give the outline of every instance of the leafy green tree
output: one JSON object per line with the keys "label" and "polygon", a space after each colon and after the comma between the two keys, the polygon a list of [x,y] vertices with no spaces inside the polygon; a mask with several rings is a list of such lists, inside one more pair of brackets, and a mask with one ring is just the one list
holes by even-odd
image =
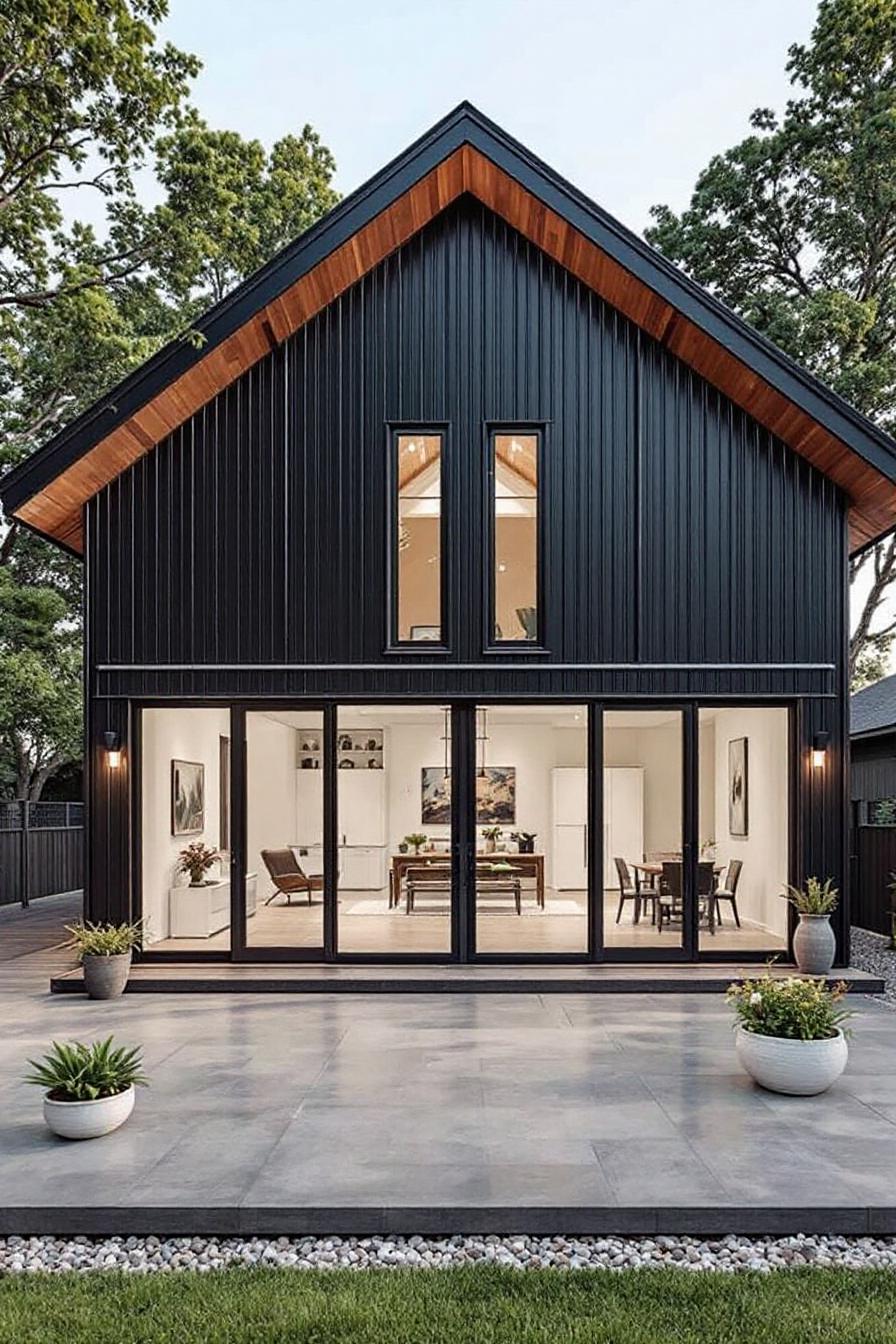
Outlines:
{"label": "leafy green tree", "polygon": [[[665,205],[655,206],[648,240],[780,346],[892,434],[896,427],[896,0],[822,0],[810,42],[790,47],[787,68],[795,92],[781,115],[762,107],[751,115],[752,134],[712,159],[698,177],[690,203],[679,215]],[[896,571],[896,539],[892,536],[853,560],[850,577],[859,593],[850,648],[851,676],[888,651],[896,626],[885,614]]]}
{"label": "leafy green tree", "polygon": [[217,301],[336,204],[338,195],[329,184],[336,167],[332,156],[312,127],[306,124],[299,136],[288,135],[275,143],[269,154],[258,140],[244,140],[235,132],[210,129],[194,112],[174,133],[158,142],[157,176],[168,196],[153,218],[163,242],[161,266],[174,298],[187,312],[190,306],[199,310]]}
{"label": "leafy green tree", "polygon": [[[17,464],[140,363],[333,204],[333,159],[310,126],[265,150],[258,142],[208,128],[185,102],[199,60],[160,40],[157,28],[168,12],[167,0],[5,0],[0,7],[0,471]],[[54,772],[80,754],[80,565],[9,520],[0,524],[0,598],[10,609],[0,621],[0,786],[35,799]],[[161,204],[148,210],[137,196],[138,169],[152,168],[165,193]],[[96,226],[78,221],[78,203],[86,198],[100,203]],[[25,639],[24,612],[44,636]]]}
{"label": "leafy green tree", "polygon": [[78,635],[68,617],[68,605],[64,596],[53,588],[20,583],[8,569],[0,567],[0,760],[16,798],[37,799],[48,779],[65,763],[78,757],[81,745],[81,665]]}

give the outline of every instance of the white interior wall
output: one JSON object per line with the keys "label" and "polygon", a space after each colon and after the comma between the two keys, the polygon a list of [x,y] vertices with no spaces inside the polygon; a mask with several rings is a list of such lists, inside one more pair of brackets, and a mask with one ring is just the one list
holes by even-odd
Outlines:
{"label": "white interior wall", "polygon": [[298,754],[296,729],[259,713],[249,713],[246,717],[246,741],[248,782],[247,817],[247,872],[257,873],[257,895],[260,902],[268,897],[275,889],[261,857],[261,850],[282,848],[298,841],[297,823],[296,780]]}
{"label": "white interior wall", "polygon": [[[194,708],[143,710],[141,747],[142,767],[142,898],[148,945],[169,937],[168,893],[172,886],[185,884],[189,878],[176,872],[179,852],[195,840],[217,849],[220,843],[219,780],[219,738],[230,734],[230,718],[228,709]],[[205,827],[201,834],[174,837],[171,833],[171,763],[173,759],[201,762],[205,768]]]}
{"label": "white interior wall", "polygon": [[605,716],[604,737],[604,766],[644,767],[644,847],[646,852],[680,850],[682,842],[682,737],[680,720],[657,724],[646,724],[642,727],[613,726],[612,711]]}
{"label": "white interior wall", "polygon": [[[730,708],[714,713],[715,757],[715,778],[714,785],[716,857],[723,864],[736,857],[744,862],[737,893],[739,914],[785,938],[787,929],[787,906],[779,897],[788,876],[788,718],[786,709],[756,708]],[[746,736],[748,743],[748,836],[732,836],[729,831],[728,800],[728,745],[731,740]]]}
{"label": "white interior wall", "polygon": [[717,839],[715,787],[716,766],[715,757],[715,719],[708,719],[701,715],[698,724],[698,761],[699,801],[698,805],[699,829],[698,841],[701,847]]}
{"label": "white interior wall", "polygon": [[[537,722],[502,723],[489,719],[486,761],[496,766],[513,765],[516,769],[516,823],[504,827],[505,836],[518,829],[537,833],[536,847],[548,855],[547,879],[550,883],[551,821],[551,770],[558,765],[585,765],[587,749],[586,727],[565,729]],[[421,774],[423,766],[440,766],[445,763],[442,719],[430,724],[385,723],[385,754],[387,793],[387,837],[391,851],[411,832],[424,830],[431,839],[450,839],[450,825],[423,825],[421,819]],[[371,718],[370,727],[381,726]]]}

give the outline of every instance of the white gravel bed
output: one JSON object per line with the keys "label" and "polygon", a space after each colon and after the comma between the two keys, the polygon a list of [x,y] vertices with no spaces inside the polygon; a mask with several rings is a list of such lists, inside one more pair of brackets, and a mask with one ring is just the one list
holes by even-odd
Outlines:
{"label": "white gravel bed", "polygon": [[886,936],[862,929],[853,927],[851,933],[850,964],[854,967],[879,976],[885,981],[884,994],[872,996],[892,1007],[896,1007],[896,951],[889,948],[889,940]]}
{"label": "white gravel bed", "polygon": [[707,1240],[686,1236],[658,1236],[654,1238],[497,1236],[434,1238],[421,1237],[344,1237],[279,1239],[112,1237],[106,1239],[37,1237],[0,1239],[0,1274],[61,1273],[109,1270],[135,1274],[180,1271],[207,1272],[234,1266],[306,1269],[347,1269],[445,1268],[478,1263],[492,1263],[520,1269],[542,1268],[623,1270],[671,1267],[687,1271],[744,1272],[790,1269],[810,1265],[831,1267],[896,1269],[896,1238],[817,1236],[799,1234],[788,1237],[727,1237]]}

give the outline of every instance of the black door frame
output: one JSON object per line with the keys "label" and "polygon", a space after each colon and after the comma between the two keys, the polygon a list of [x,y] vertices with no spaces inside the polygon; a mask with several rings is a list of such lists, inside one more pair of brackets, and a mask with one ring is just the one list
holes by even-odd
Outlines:
{"label": "black door frame", "polygon": [[[418,704],[449,706],[451,715],[451,770],[455,782],[451,852],[453,893],[451,917],[451,951],[423,953],[340,952],[338,946],[338,783],[336,767],[337,713],[341,706],[390,702],[389,696],[343,696],[336,700],[296,696],[227,701],[156,698],[133,702],[134,744],[132,816],[139,818],[141,803],[141,710],[155,708],[229,708],[231,740],[231,948],[185,953],[148,948],[142,957],[158,963],[183,961],[283,963],[434,964],[477,962],[484,964],[559,964],[723,962],[763,963],[774,953],[772,949],[728,953],[700,947],[696,898],[699,812],[698,721],[699,709],[737,707],[787,708],[789,716],[789,882],[800,881],[801,795],[799,772],[800,701],[792,697],[696,697],[684,700],[656,697],[506,696],[491,694],[456,697],[432,695],[419,697]],[[589,792],[588,808],[589,922],[588,949],[580,953],[476,953],[475,948],[475,706],[533,705],[574,704],[587,709]],[[681,941],[674,947],[610,948],[603,945],[603,837],[602,814],[603,758],[603,715],[608,709],[631,711],[662,709],[682,712],[682,846],[684,865],[685,916]],[[247,830],[246,713],[299,708],[324,714],[324,932],[322,948],[250,947],[246,944],[245,887]],[[142,915],[140,825],[133,825],[132,836],[135,910]]]}

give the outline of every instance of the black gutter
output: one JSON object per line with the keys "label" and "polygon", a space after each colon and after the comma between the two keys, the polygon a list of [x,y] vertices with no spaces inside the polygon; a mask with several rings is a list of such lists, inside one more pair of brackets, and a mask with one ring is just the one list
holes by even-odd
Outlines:
{"label": "black gutter", "polygon": [[889,480],[896,482],[896,443],[699,286],[469,104],[463,102],[439,123],[195,323],[204,340],[200,349],[187,340],[171,342],[57,436],[0,480],[0,497],[8,511],[14,511],[241,326],[278,295],[327,256],[463,144],[472,145],[765,380],[811,416]]}

